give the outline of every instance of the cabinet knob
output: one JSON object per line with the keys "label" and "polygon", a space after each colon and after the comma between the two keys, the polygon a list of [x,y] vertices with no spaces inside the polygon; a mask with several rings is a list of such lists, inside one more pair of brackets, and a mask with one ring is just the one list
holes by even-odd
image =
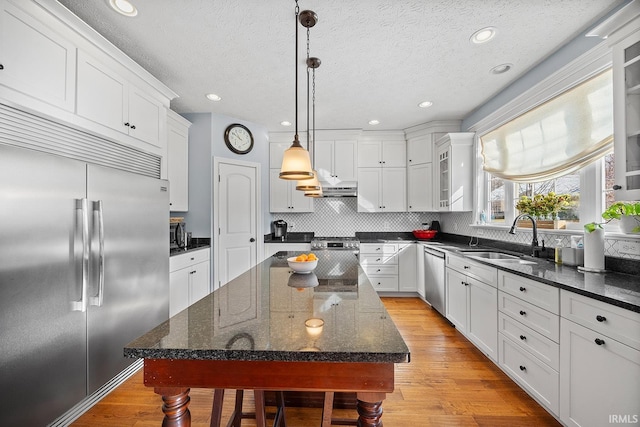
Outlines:
{"label": "cabinet knob", "polygon": [[252,239],[251,237],[249,241],[251,242],[255,242],[255,238],[252,237]]}
{"label": "cabinet knob", "polygon": [[605,341],[599,338],[596,338],[594,342],[598,345],[604,345],[605,343]]}
{"label": "cabinet knob", "polygon": [[471,266],[466,266],[465,264],[464,269],[469,269],[470,267]]}
{"label": "cabinet knob", "polygon": [[525,292],[526,290],[526,288],[525,287],[521,287],[518,289],[522,292]]}
{"label": "cabinet knob", "polygon": [[132,129],[136,129],[136,126],[135,125],[131,125],[130,129],[131,128]]}
{"label": "cabinet knob", "polygon": [[522,310],[518,312],[520,313],[519,314],[523,316],[527,315],[526,314],[526,312]]}
{"label": "cabinet knob", "polygon": [[606,317],[605,316],[597,315],[596,318],[597,321],[600,322],[604,322],[606,321]]}
{"label": "cabinet knob", "polygon": [[0,65],[0,70],[3,70],[4,68],[4,67],[1,63]]}
{"label": "cabinet knob", "polygon": [[520,335],[520,339],[524,341],[526,340],[526,336],[522,335]]}
{"label": "cabinet knob", "polygon": [[125,122],[124,125],[124,126],[129,127],[130,127],[130,123],[129,122]]}
{"label": "cabinet knob", "polygon": [[522,365],[520,365],[519,368],[521,371],[526,371],[526,367]]}

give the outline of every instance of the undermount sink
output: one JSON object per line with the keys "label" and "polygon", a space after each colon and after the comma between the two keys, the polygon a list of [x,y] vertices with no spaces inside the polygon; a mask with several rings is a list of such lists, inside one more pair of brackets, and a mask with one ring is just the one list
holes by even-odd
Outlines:
{"label": "undermount sink", "polygon": [[508,254],[500,252],[486,251],[459,251],[462,253],[471,258],[475,258],[491,262],[495,262],[501,264],[535,264],[535,262],[522,259],[518,256]]}

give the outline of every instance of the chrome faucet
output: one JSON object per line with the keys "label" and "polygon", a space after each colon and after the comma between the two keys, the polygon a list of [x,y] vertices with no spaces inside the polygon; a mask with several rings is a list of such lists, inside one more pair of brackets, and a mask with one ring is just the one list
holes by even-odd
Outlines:
{"label": "chrome faucet", "polygon": [[521,214],[516,217],[510,230],[508,234],[515,234],[516,227],[517,225],[517,221],[523,218],[528,218],[532,223],[533,228],[532,229],[533,236],[532,237],[532,247],[533,251],[532,256],[536,257],[540,257],[540,251],[545,251],[544,240],[542,248],[539,247],[537,235],[537,225],[535,219],[531,215],[527,214]]}

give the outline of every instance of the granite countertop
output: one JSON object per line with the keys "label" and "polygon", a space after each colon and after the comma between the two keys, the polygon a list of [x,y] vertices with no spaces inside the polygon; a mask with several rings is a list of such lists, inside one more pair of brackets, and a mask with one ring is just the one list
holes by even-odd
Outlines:
{"label": "granite countertop", "polygon": [[[294,361],[399,363],[408,361],[409,349],[359,264],[356,256],[349,251],[328,251],[320,256],[317,267],[311,275],[291,274],[286,259],[297,252],[280,252],[264,261],[127,345],[124,350],[125,356],[135,358],[159,358],[211,360]],[[306,331],[305,320],[318,318],[324,321],[322,332],[315,336]]]}
{"label": "granite countertop", "polygon": [[209,243],[197,243],[189,246],[185,248],[171,249],[170,252],[170,256],[180,255],[183,254],[207,248],[211,248]]}
{"label": "granite countertop", "polygon": [[266,234],[264,237],[264,243],[310,243],[313,238],[314,238],[315,234],[314,232],[290,232],[283,238],[276,238],[271,234]]}
{"label": "granite countertop", "polygon": [[[636,312],[640,312],[640,280],[634,275],[615,272],[595,273],[579,271],[575,266],[565,266],[546,259],[542,259],[524,255],[519,256],[533,264],[499,263],[472,257],[474,261],[489,265],[515,274],[596,299]],[[464,244],[451,242],[423,242],[423,244],[437,250],[442,250],[464,256],[460,251],[474,249],[498,250],[494,247],[480,245],[472,247]],[[501,250],[501,252],[510,252]]]}

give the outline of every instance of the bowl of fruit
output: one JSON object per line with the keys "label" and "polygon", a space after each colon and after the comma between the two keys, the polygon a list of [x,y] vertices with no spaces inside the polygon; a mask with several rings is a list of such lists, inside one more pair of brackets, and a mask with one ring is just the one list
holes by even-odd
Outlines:
{"label": "bowl of fruit", "polygon": [[318,261],[317,257],[312,253],[307,254],[302,254],[295,257],[291,257],[287,258],[288,264],[289,266],[295,273],[304,274],[310,273],[312,271],[316,268]]}

